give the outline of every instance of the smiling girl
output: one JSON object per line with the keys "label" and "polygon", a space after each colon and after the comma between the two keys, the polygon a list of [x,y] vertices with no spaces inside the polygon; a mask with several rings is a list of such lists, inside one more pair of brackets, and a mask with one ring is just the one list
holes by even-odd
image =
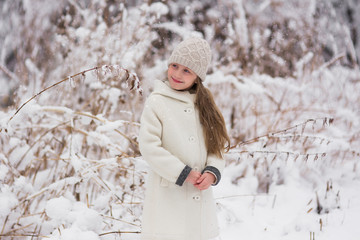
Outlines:
{"label": "smiling girl", "polygon": [[167,80],[161,81],[156,79],[154,89],[146,101],[141,119],[141,125],[139,137],[139,143],[141,154],[150,166],[147,183],[142,221],[142,240],[202,240],[214,238],[219,234],[216,212],[216,208],[211,186],[215,186],[219,183],[225,163],[222,157],[224,150],[229,148],[230,141],[227,133],[223,116],[216,105],[210,91],[204,87],[203,83],[211,58],[211,52],[209,44],[201,38],[189,38],[180,43],[173,51],[168,61]]}

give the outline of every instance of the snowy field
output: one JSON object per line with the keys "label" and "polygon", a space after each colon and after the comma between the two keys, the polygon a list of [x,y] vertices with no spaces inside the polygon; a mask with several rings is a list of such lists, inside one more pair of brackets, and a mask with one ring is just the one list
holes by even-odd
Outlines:
{"label": "snowy field", "polygon": [[[255,193],[249,186],[256,185],[256,179],[249,179],[239,182],[240,186],[233,186],[228,176],[216,191],[220,210],[221,239],[287,239],[291,240],[304,239],[321,239],[325,240],[336,239],[358,239],[360,231],[358,227],[360,204],[360,195],[358,190],[360,186],[359,176],[352,173],[352,166],[347,166],[351,169],[347,172],[342,172],[335,170],[313,173],[305,172],[300,175],[295,166],[289,166],[287,170],[289,174],[284,184],[271,187],[269,194],[260,195]],[[319,198],[320,205],[323,209],[321,214],[318,214],[317,194]],[[331,189],[327,190],[329,182],[324,179],[330,179]],[[231,176],[232,169],[228,168],[226,172]],[[227,199],[221,196],[229,196]]]}

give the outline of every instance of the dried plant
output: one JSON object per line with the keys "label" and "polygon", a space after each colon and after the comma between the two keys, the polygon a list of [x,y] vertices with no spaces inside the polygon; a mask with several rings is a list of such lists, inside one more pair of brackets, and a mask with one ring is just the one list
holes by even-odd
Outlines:
{"label": "dried plant", "polygon": [[[86,82],[88,73],[94,72],[99,83],[106,85],[111,83],[105,79],[116,78],[118,85],[125,83],[130,90],[136,90],[140,95],[142,91],[137,75],[125,69],[118,66],[105,65],[101,67],[95,67],[70,76],[44,89],[32,97],[20,106],[1,129],[1,136],[3,153],[0,155],[2,164],[7,167],[7,176],[2,184],[10,194],[17,196],[17,200],[12,206],[8,216],[2,227],[1,236],[21,237],[26,236],[41,237],[41,225],[50,220],[45,212],[43,201],[71,193],[77,201],[86,202],[90,208],[103,194],[108,195],[108,204],[106,208],[100,210],[104,222],[118,221],[111,211],[115,209],[123,209],[122,218],[126,211],[133,219],[133,223],[124,222],[120,223],[133,229],[139,227],[138,216],[135,212],[139,207],[138,203],[142,201],[144,178],[144,171],[135,169],[141,165],[138,159],[138,148],[136,139],[139,123],[125,120],[111,121],[100,115],[94,115],[88,112],[78,111],[61,106],[41,106],[35,103],[30,106],[37,111],[26,110],[26,106],[45,92],[52,91],[61,84],[69,84],[71,91],[77,82]],[[39,223],[24,224],[35,215],[38,215]],[[18,141],[18,145],[4,145],[4,141],[11,141],[11,139]],[[110,234],[105,227],[100,236]],[[26,179],[32,183],[25,184]],[[118,183],[115,187],[112,182]],[[139,232],[135,230],[126,232]],[[44,177],[49,179],[44,182]]]}

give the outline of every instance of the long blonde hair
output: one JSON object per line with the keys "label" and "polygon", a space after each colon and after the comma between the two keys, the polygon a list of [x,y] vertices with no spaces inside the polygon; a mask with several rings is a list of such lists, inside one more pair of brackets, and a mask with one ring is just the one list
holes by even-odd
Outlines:
{"label": "long blonde hair", "polygon": [[199,111],[200,121],[203,127],[204,135],[208,154],[214,154],[219,157],[222,157],[224,150],[229,151],[230,147],[230,139],[227,133],[225,122],[223,116],[215,103],[212,93],[203,85],[201,80],[198,76],[195,82],[196,93],[196,97],[195,104]]}

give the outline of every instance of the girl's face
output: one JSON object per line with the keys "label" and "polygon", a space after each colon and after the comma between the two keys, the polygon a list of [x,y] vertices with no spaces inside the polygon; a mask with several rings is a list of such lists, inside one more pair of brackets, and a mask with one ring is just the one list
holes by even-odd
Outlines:
{"label": "girl's face", "polygon": [[187,90],[191,88],[195,82],[197,76],[193,71],[186,67],[180,64],[174,63],[173,63],[169,65],[167,73],[168,80],[170,84],[171,87],[176,90]]}

